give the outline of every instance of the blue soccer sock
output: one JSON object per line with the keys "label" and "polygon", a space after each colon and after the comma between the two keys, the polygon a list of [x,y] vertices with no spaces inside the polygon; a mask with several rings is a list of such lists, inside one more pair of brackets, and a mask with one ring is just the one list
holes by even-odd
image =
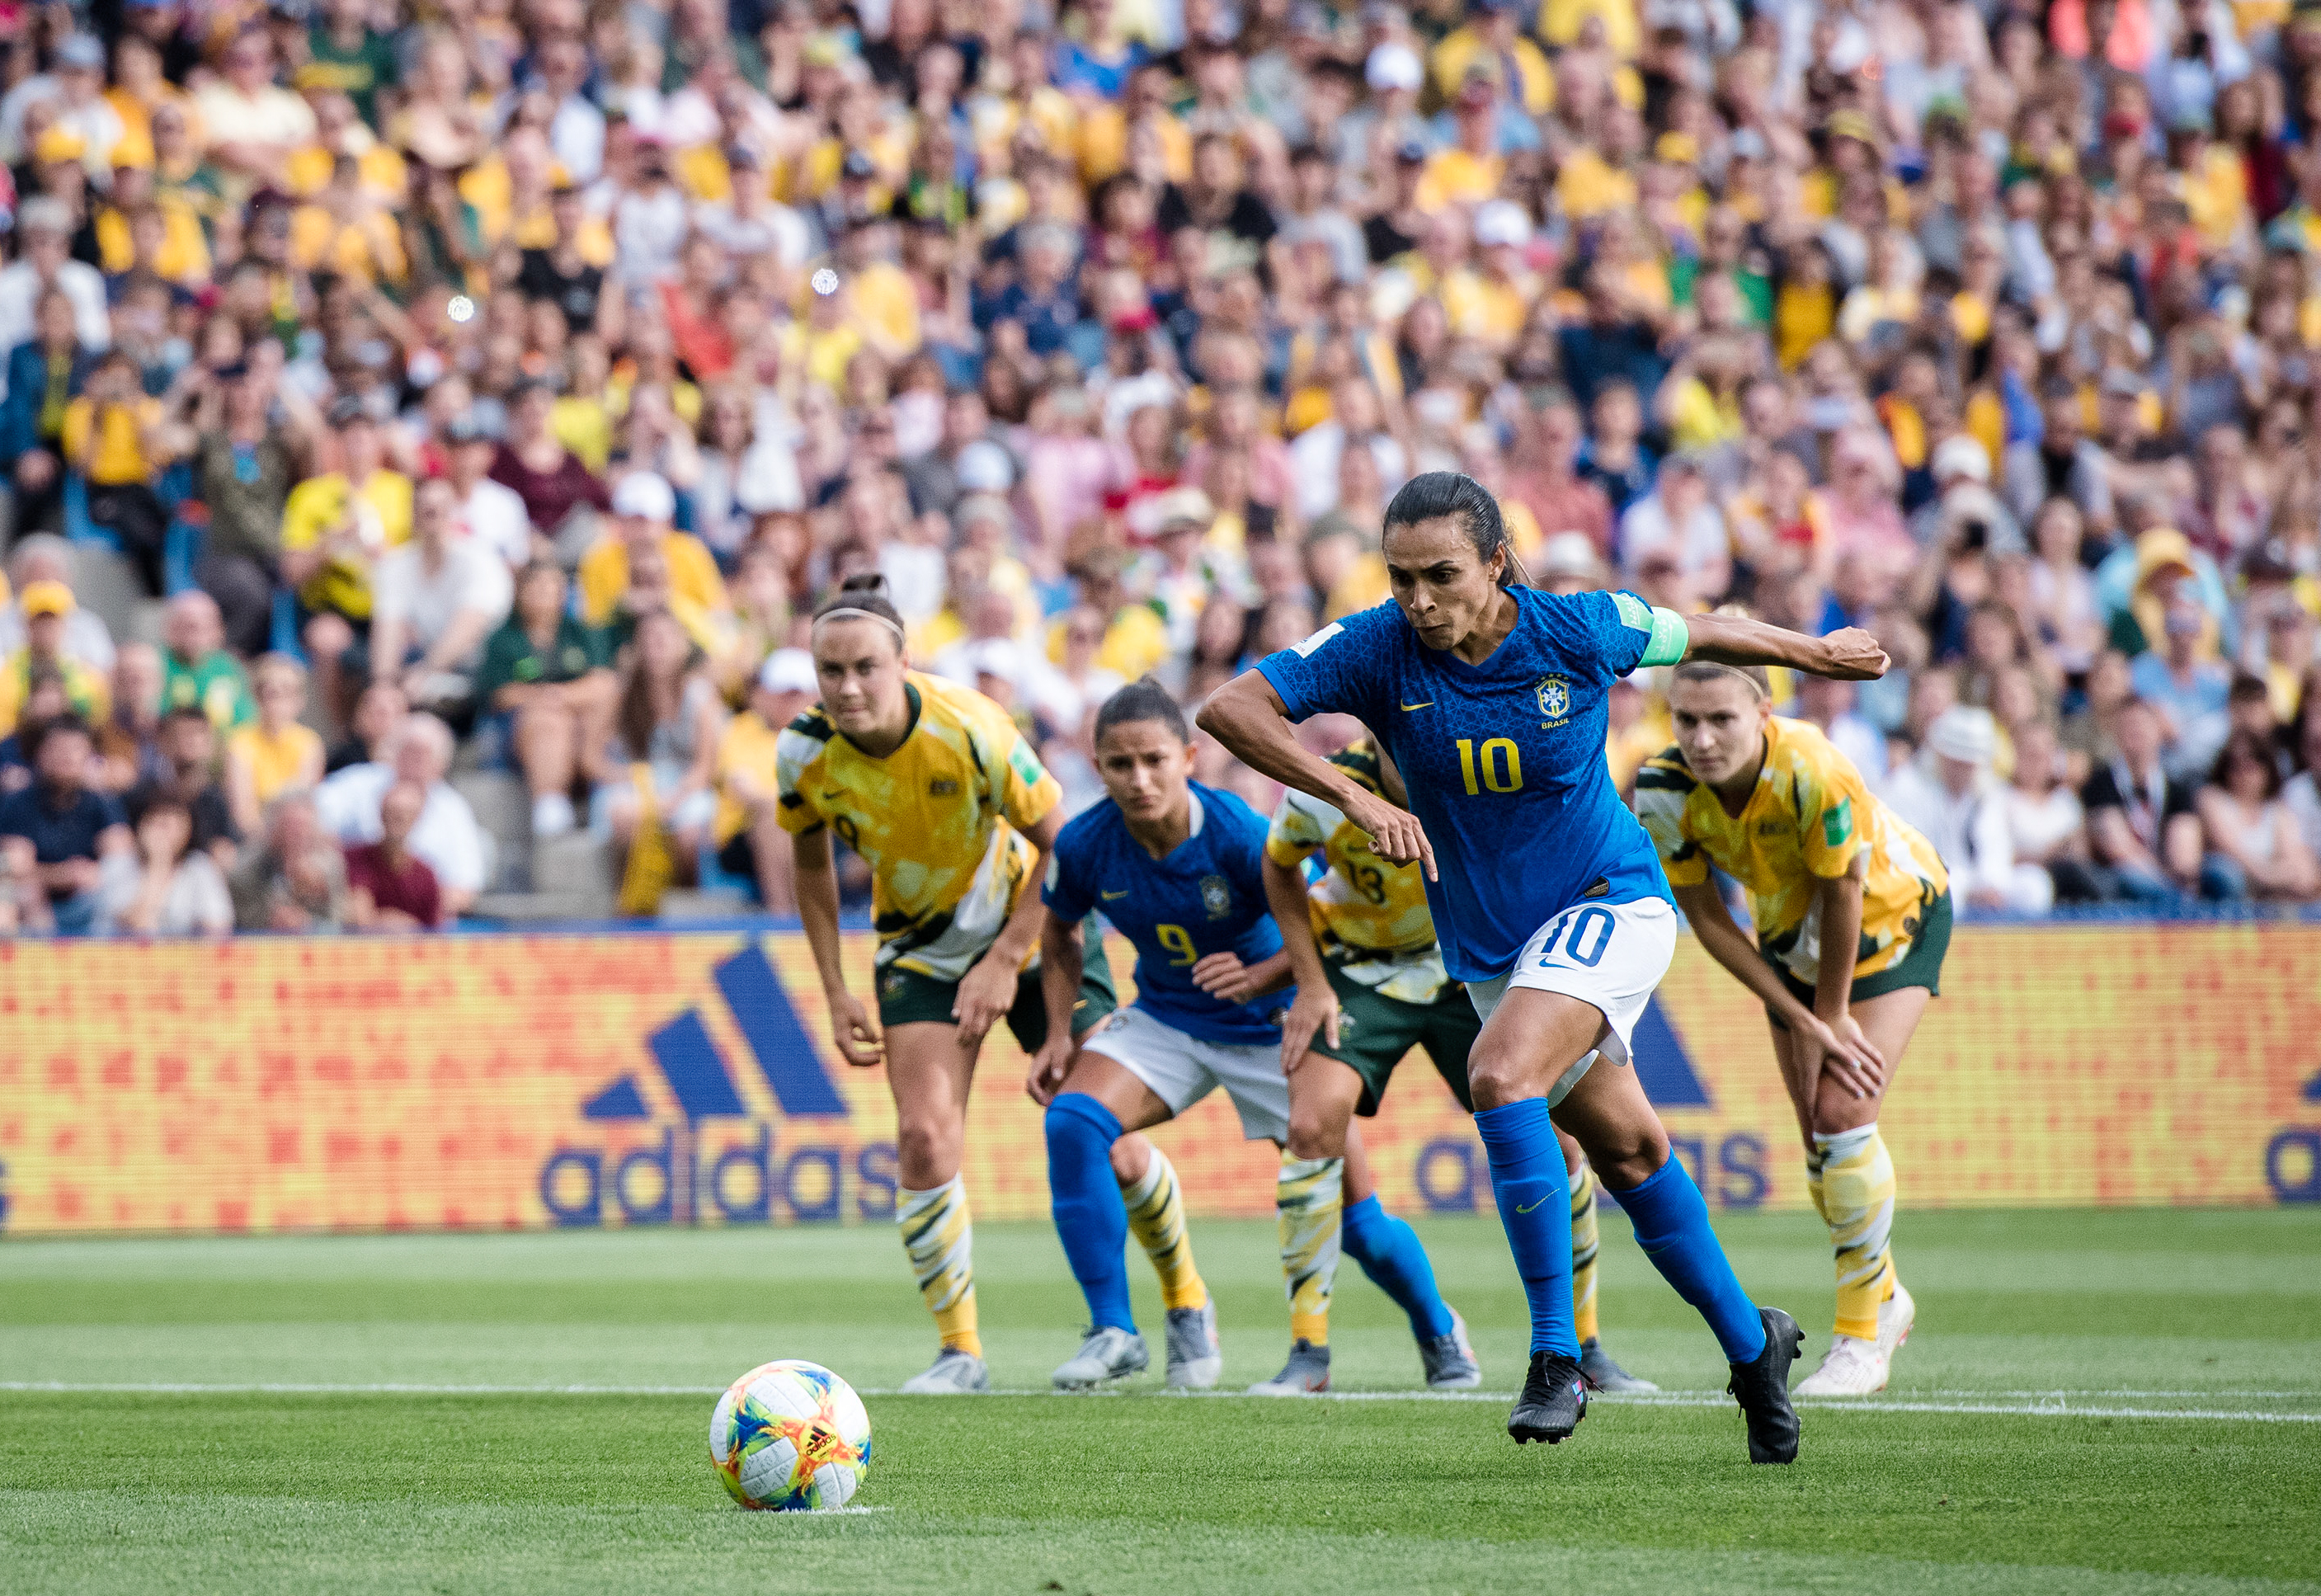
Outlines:
{"label": "blue soccer sock", "polygon": [[1117,1118],[1099,1100],[1074,1091],[1055,1098],[1046,1112],[1044,1126],[1048,1150],[1053,1219],[1071,1269],[1086,1297],[1092,1327],[1116,1327],[1134,1333],[1124,1255],[1128,1218],[1109,1161],[1110,1147],[1123,1132]]}
{"label": "blue soccer sock", "polygon": [[1765,1340],[1761,1314],[1739,1283],[1714,1233],[1704,1199],[1679,1159],[1671,1153],[1662,1167],[1637,1187],[1611,1193],[1631,1218],[1638,1243],[1669,1282],[1705,1317],[1731,1363],[1752,1363],[1762,1352]]}
{"label": "blue soccer sock", "polygon": [[1579,1354],[1573,1321],[1569,1196],[1563,1156],[1544,1099],[1532,1099],[1475,1113],[1475,1122],[1486,1149],[1493,1190],[1529,1304],[1532,1325],[1531,1351],[1554,1353],[1576,1361]]}
{"label": "blue soccer sock", "polygon": [[1408,1223],[1386,1212],[1375,1193],[1343,1210],[1341,1244],[1343,1253],[1356,1262],[1372,1282],[1384,1291],[1407,1314],[1415,1336],[1431,1341],[1453,1328],[1451,1312],[1440,1295],[1428,1255]]}

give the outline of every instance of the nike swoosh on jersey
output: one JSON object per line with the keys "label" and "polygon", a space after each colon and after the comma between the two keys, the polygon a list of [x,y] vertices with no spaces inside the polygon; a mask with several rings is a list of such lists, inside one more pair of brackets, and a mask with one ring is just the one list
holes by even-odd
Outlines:
{"label": "nike swoosh on jersey", "polygon": [[1400,705],[1400,708],[1404,711],[1413,711],[1425,707],[1432,707],[1434,701],[1430,700],[1415,704],[1405,703]]}
{"label": "nike swoosh on jersey", "polygon": [[1129,895],[1128,890],[1124,889],[1117,892],[1108,891],[1101,891],[1100,895],[1103,900],[1109,901],[1124,898]]}

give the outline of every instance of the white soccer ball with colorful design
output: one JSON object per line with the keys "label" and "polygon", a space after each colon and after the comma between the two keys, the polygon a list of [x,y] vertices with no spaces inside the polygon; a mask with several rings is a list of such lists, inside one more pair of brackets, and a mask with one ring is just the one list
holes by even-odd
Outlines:
{"label": "white soccer ball with colorful design", "polygon": [[740,1378],[717,1400],[710,1425],[710,1456],[730,1494],[748,1509],[778,1510],[828,1510],[842,1507],[852,1498],[869,1463],[872,1428],[863,1403],[847,1382],[827,1368],[801,1359],[768,1362]]}

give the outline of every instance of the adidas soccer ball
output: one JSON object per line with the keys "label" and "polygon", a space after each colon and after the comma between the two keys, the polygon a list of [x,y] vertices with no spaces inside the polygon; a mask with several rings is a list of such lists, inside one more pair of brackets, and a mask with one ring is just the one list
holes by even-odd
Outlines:
{"label": "adidas soccer ball", "polygon": [[740,1378],[718,1399],[710,1423],[710,1455],[728,1492],[744,1506],[755,1509],[812,1510],[841,1508],[851,1499],[870,1461],[871,1425],[862,1402],[847,1382],[825,1367],[798,1359],[766,1363]]}

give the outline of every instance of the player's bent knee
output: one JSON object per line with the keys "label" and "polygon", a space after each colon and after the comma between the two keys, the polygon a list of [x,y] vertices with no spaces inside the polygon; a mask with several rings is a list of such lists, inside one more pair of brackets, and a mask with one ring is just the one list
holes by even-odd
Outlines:
{"label": "player's bent knee", "polygon": [[1651,1126],[1621,1127],[1608,1135],[1597,1135],[1585,1145],[1588,1162],[1602,1184],[1616,1192],[1638,1187],[1663,1166],[1673,1153],[1665,1133],[1655,1121]]}
{"label": "player's bent knee", "polygon": [[901,1176],[906,1185],[922,1190],[950,1177],[942,1172],[953,1169],[958,1160],[958,1137],[950,1127],[930,1120],[906,1121],[897,1128],[897,1161]]}

